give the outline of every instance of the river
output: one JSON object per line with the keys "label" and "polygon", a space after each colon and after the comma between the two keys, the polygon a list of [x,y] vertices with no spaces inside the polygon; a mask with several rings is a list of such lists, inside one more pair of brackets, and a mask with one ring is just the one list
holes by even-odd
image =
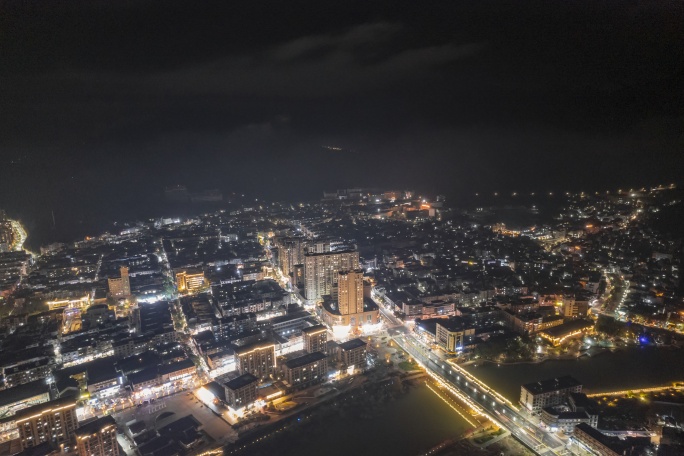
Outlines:
{"label": "river", "polygon": [[464,368],[516,404],[520,397],[520,388],[523,384],[570,374],[584,384],[583,390],[588,393],[621,390],[644,387],[665,385],[674,381],[684,381],[684,349],[678,349],[647,347],[638,347],[603,353],[590,357],[583,357],[578,360],[554,360],[536,364],[497,365],[492,363],[486,363],[477,367],[471,365]]}
{"label": "river", "polygon": [[324,454],[328,456],[358,456],[388,454],[399,456],[415,456],[424,452],[446,440],[459,437],[471,426],[422,383],[398,398],[373,407],[371,415],[364,406],[341,407],[335,413],[322,416],[313,415],[313,422],[299,424],[298,429],[271,440],[263,446],[251,449],[249,455],[274,454],[289,456],[308,454]]}

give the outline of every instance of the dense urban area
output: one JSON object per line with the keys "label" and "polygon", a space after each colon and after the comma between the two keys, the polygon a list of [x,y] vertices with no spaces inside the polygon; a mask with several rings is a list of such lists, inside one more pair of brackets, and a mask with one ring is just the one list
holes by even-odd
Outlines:
{"label": "dense urban area", "polygon": [[[656,455],[684,455],[684,351],[684,305],[680,273],[682,254],[681,226],[670,227],[673,215],[682,210],[681,191],[669,183],[660,187],[553,195],[554,204],[538,207],[507,194],[507,203],[460,209],[441,196],[405,191],[345,189],[327,193],[318,202],[282,203],[242,198],[232,200],[212,191],[191,195],[181,186],[166,189],[169,204],[195,204],[198,216],[118,223],[119,230],[67,243],[52,243],[33,253],[25,247],[28,234],[19,221],[0,211],[0,455],[131,455],[310,454],[302,448],[310,444],[318,453],[337,454],[331,441],[313,442],[328,419],[363,419],[367,428],[382,427],[373,414],[421,390],[445,407],[439,420],[461,426],[416,450],[417,454]],[[649,369],[635,360],[639,355],[657,360],[670,377],[648,377]],[[392,438],[427,432],[415,422]],[[582,378],[577,368],[593,362],[594,378]],[[560,374],[545,376],[536,368],[559,365]],[[523,366],[525,382],[505,374]],[[593,384],[595,378],[613,375],[621,380]],[[612,356],[626,356],[623,366],[612,365]],[[221,207],[202,210],[208,201]]]}

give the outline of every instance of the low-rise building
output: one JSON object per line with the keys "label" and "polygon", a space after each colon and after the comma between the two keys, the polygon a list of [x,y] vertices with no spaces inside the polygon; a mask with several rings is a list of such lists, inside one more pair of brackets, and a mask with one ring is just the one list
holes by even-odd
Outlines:
{"label": "low-rise building", "polygon": [[436,324],[436,333],[435,338],[436,342],[442,349],[448,353],[453,353],[462,350],[466,342],[466,338],[474,336],[476,329],[467,327],[462,319],[458,318],[439,320]]}
{"label": "low-rise building", "polygon": [[557,378],[530,383],[521,386],[521,391],[520,404],[531,413],[538,414],[543,408],[560,404],[569,398],[570,393],[580,393],[582,389],[582,384],[571,376],[563,376]]}

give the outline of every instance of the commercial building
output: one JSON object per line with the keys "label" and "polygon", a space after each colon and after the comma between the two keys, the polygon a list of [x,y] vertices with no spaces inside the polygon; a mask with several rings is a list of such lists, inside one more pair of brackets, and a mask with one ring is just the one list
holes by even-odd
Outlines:
{"label": "commercial building", "polygon": [[123,298],[127,297],[131,295],[130,281],[129,276],[129,271],[128,267],[122,266],[120,269],[120,278],[109,278],[108,281],[109,291],[111,296],[117,298]]}
{"label": "commercial building", "polygon": [[79,456],[119,456],[120,450],[117,440],[117,433],[116,422],[112,416],[108,415],[90,422],[78,428],[75,432],[77,447]]}
{"label": "commercial building", "polygon": [[78,424],[76,413],[76,403],[74,398],[64,398],[46,403],[32,406],[17,413],[14,419],[18,430],[22,449],[33,447],[46,442],[61,444],[71,439]]}
{"label": "commercial building", "polygon": [[226,403],[234,410],[239,410],[250,405],[256,401],[257,397],[257,387],[259,382],[259,378],[249,373],[246,373],[224,384],[225,391]]}
{"label": "commercial building", "polygon": [[321,300],[323,295],[331,295],[335,290],[337,286],[339,271],[350,270],[356,270],[359,266],[359,253],[351,250],[343,250],[339,251],[325,251],[318,253],[305,253],[304,260],[305,294],[306,301],[315,302]]}
{"label": "commercial building", "polygon": [[564,342],[566,340],[570,338],[582,335],[586,332],[591,331],[594,326],[592,322],[585,320],[575,320],[539,332],[539,336],[549,341],[552,345],[557,346]]}
{"label": "commercial building", "polygon": [[435,341],[442,349],[448,353],[451,353],[462,350],[465,345],[468,338],[472,337],[475,333],[475,329],[466,325],[462,319],[458,318],[450,318],[436,322]]}
{"label": "commercial building", "polygon": [[[598,456],[621,456],[635,454],[643,454],[644,449],[650,445],[650,437],[627,437],[623,439],[616,437],[606,435],[586,423],[581,423],[576,426],[572,439],[582,448]],[[663,454],[680,454],[667,452]]]}
{"label": "commercial building", "polygon": [[543,408],[560,404],[566,400],[571,393],[580,393],[582,389],[582,384],[571,376],[563,376],[557,378],[526,384],[521,386],[521,391],[520,404],[531,413],[538,414]]}
{"label": "commercial building", "polygon": [[304,387],[325,380],[327,372],[327,357],[324,353],[318,352],[314,352],[286,361],[283,366],[283,371],[286,382],[293,387]]}
{"label": "commercial building", "polygon": [[263,379],[275,373],[276,362],[275,353],[275,343],[271,341],[262,341],[235,348],[235,364],[238,371],[241,374],[249,373]]}
{"label": "commercial building", "polygon": [[175,275],[177,287],[179,293],[192,293],[197,291],[204,287],[206,283],[205,277],[203,271],[194,271],[182,270],[176,272]]}
{"label": "commercial building", "polygon": [[316,325],[303,329],[302,331],[304,347],[307,353],[311,353],[318,352],[327,353],[327,335],[328,331],[326,327],[322,325]]}
{"label": "commercial building", "polygon": [[44,403],[50,401],[50,391],[48,383],[42,379],[0,391],[0,417],[4,417],[11,416],[21,410],[34,405]]}

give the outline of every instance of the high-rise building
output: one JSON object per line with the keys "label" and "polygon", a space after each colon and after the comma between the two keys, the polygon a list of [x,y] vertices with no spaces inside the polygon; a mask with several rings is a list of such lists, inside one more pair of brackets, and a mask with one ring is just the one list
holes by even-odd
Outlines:
{"label": "high-rise building", "polygon": [[359,266],[359,256],[358,252],[350,250],[344,250],[340,251],[315,253],[307,253],[304,257],[305,295],[307,301],[312,302],[319,301],[325,295],[330,295],[336,290],[339,271],[350,270],[356,270]]}
{"label": "high-rise building", "polygon": [[304,342],[304,349],[309,353],[318,352],[327,353],[327,328],[323,325],[317,325],[305,328],[302,331]]}
{"label": "high-rise building", "polygon": [[303,237],[285,237],[287,238],[282,238],[277,241],[278,247],[278,258],[279,266],[284,276],[289,277],[294,275],[295,265],[303,264],[304,258],[304,249],[306,241]]}
{"label": "high-rise building", "polygon": [[363,271],[359,269],[350,271],[340,271],[338,275],[338,307],[340,315],[347,315],[361,313],[363,312],[363,302],[364,298],[363,293]]}
{"label": "high-rise building", "polygon": [[250,373],[260,378],[265,378],[275,373],[276,362],[275,351],[275,344],[271,341],[262,341],[240,347],[235,349],[235,363],[240,374]]}
{"label": "high-rise building", "polygon": [[108,282],[110,294],[111,296],[116,298],[127,297],[131,295],[129,275],[129,269],[123,265],[120,269],[120,278],[109,278]]}
{"label": "high-rise building", "polygon": [[77,447],[79,456],[119,456],[120,452],[117,440],[117,435],[116,422],[112,416],[108,415],[88,423],[78,428],[75,432]]}
{"label": "high-rise building", "polygon": [[78,424],[76,413],[76,404],[74,398],[64,398],[30,407],[20,411],[15,415],[15,420],[18,431],[22,449],[33,447],[45,442],[64,443],[71,439]]}

